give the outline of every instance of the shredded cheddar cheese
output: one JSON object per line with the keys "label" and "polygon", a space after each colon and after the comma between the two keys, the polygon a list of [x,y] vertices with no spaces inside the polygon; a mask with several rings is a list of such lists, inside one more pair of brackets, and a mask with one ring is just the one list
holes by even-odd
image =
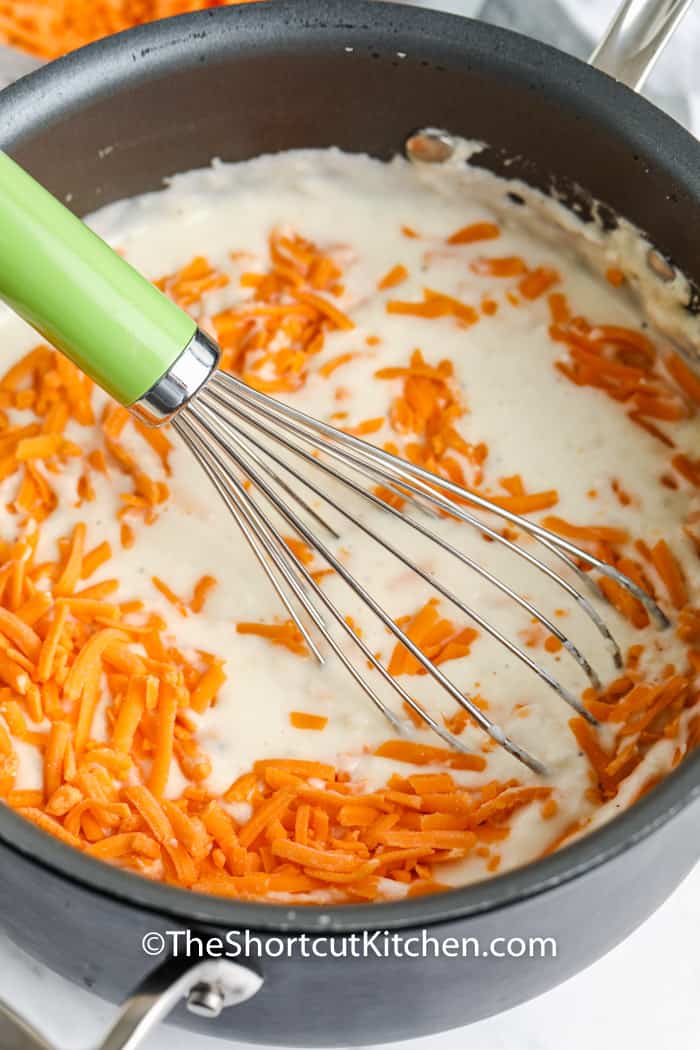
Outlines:
{"label": "shredded cheddar cheese", "polygon": [[0,36],[7,44],[17,47],[43,59],[53,59],[106,36],[126,30],[134,26],[180,14],[231,4],[252,2],[249,0],[86,0],[0,0]]}

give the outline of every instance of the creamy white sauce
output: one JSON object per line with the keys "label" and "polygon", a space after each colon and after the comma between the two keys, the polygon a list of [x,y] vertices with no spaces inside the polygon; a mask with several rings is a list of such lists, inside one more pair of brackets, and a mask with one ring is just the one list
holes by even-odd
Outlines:
{"label": "creamy white sauce", "polygon": [[[324,420],[342,407],[348,425],[386,414],[401,382],[374,380],[376,369],[405,364],[416,347],[429,363],[451,359],[468,411],[456,425],[466,440],[488,444],[484,486],[495,491],[500,477],[520,473],[529,492],[556,487],[560,501],[552,512],[575,523],[619,525],[652,543],[664,536],[683,561],[694,600],[700,588],[697,557],[681,530],[693,497],[685,483],[673,492],[658,483],[668,464],[668,449],[629,421],[621,407],[596,390],[573,387],[553,366],[563,349],[549,339],[546,297],[514,308],[504,297],[513,282],[473,275],[467,262],[481,255],[522,255],[530,265],[556,266],[575,312],[604,323],[639,326],[641,314],[631,297],[603,282],[582,264],[577,247],[538,239],[522,225],[522,209],[495,203],[482,175],[470,184],[462,172],[417,169],[398,159],[386,165],[365,157],[326,152],[297,152],[180,175],[165,190],[106,207],[91,217],[91,224],[151,279],[173,272],[201,253],[230,279],[228,286],[204,297],[196,317],[207,328],[218,311],[249,296],[238,282],[242,270],[265,269],[269,232],[287,225],[343,259],[345,291],[339,303],[356,324],[354,330],[329,334],[302,391],[284,398]],[[239,532],[185,448],[175,443],[170,500],[150,528],[136,523],[136,544],[123,551],[115,515],[124,479],[95,477],[96,501],[74,508],[79,462],[53,478],[61,508],[42,525],[42,548],[48,552],[78,519],[87,522],[89,546],[109,539],[115,555],[93,579],[119,577],[121,599],[140,598],[165,617],[179,647],[211,651],[225,658],[228,679],[215,706],[201,719],[199,741],[214,765],[207,786],[221,792],[258,758],[283,755],[337,762],[372,789],[407,767],[370,754],[394,733],[331,655],[323,669],[262,639],[236,634],[237,620],[275,621],[285,615]],[[537,803],[514,816],[510,837],[498,845],[504,870],[534,858],[574,820],[591,814],[589,768],[567,725],[572,712],[549,688],[482,632],[468,657],[442,667],[459,688],[486,696],[492,718],[548,766],[559,806],[555,819],[542,821]],[[614,675],[609,655],[596,631],[566,596],[505,549],[485,541],[465,524],[441,522],[440,534],[520,591],[571,634],[606,679]],[[516,642],[529,620],[513,603],[404,527],[346,494],[346,505],[460,595]],[[416,612],[433,591],[329,510],[350,569],[394,617]],[[478,306],[485,294],[499,302],[498,313],[466,329],[450,318],[426,320],[386,314],[387,299],[419,301],[426,286]],[[642,640],[651,666],[684,662],[674,631],[636,631],[607,605],[596,603],[623,648]],[[327,578],[323,587],[361,627],[369,648],[388,658],[395,642],[339,579]],[[150,583],[155,574],[185,597],[205,572],[219,583],[200,616],[179,616]],[[537,778],[499,748],[492,748],[485,773],[456,772],[455,779],[466,785],[515,776],[527,784]],[[456,706],[428,676],[403,678],[407,690],[435,714],[452,714]],[[37,344],[36,336],[6,312],[1,327],[5,366]],[[586,677],[566,654],[549,655],[541,646],[529,652],[579,696]],[[503,232],[497,241],[448,248],[445,238],[463,225],[486,220],[498,220]],[[631,798],[649,772],[669,770],[674,749],[661,742],[631,778],[616,802]],[[484,877],[484,860],[476,857],[440,873],[441,880],[458,883]],[[18,787],[36,787],[42,780],[36,751],[22,746]],[[329,717],[322,732],[293,729],[288,716],[295,709]],[[148,471],[160,477],[158,462],[141,439],[125,430],[124,439]],[[409,279],[394,291],[377,292],[377,281],[399,261],[408,268]],[[678,448],[692,453],[698,442],[697,422],[673,425]],[[349,349],[363,353],[326,380],[317,373],[324,362]],[[70,424],[69,437],[88,449],[95,445],[92,429]],[[485,743],[483,732],[467,727],[462,738],[478,751]],[[634,499],[623,508],[610,486],[617,478]],[[167,791],[176,796],[185,783],[174,765]],[[470,622],[445,602],[440,611],[461,625]],[[368,680],[396,706],[374,671]],[[441,744],[431,733],[410,731],[423,742]],[[370,440],[381,442],[394,437],[387,426]],[[7,503],[17,483],[9,481],[0,494]],[[404,223],[418,230],[418,240],[402,235]],[[335,397],[338,386],[348,391],[341,405]],[[366,336],[380,336],[379,346],[367,346]],[[231,809],[236,820],[245,821],[247,812]]]}

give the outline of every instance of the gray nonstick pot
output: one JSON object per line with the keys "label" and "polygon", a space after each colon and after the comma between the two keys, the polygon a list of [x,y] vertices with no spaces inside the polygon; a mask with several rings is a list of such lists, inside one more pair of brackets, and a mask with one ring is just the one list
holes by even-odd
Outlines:
{"label": "gray nonstick pot", "polygon": [[[81,50],[34,73],[0,95],[0,144],[80,214],[127,196],[158,188],[172,173],[207,165],[214,156],[233,161],[288,148],[337,146],[386,158],[400,151],[414,129],[431,126],[491,144],[478,163],[558,194],[585,210],[595,197],[645,230],[662,253],[700,285],[700,146],[688,133],[612,76],[534,41],[487,25],[409,7],[352,0],[284,0],[209,11],[145,26]],[[0,805],[0,923],[12,940],[56,971],[119,1003],[138,987],[102,1050],[134,1048],[148,1026],[174,1006],[172,1022],[223,1038],[298,1046],[361,1045],[429,1034],[489,1016],[545,991],[594,961],[632,931],[669,895],[700,855],[700,753],[696,753],[636,805],[599,830],[544,859],[477,885],[399,903],[297,909],[211,898],[143,880],[72,851]],[[636,86],[685,4],[647,2],[632,27],[624,16],[595,61]],[[550,939],[536,958],[509,955],[505,946],[532,938]],[[2,1046],[47,1046],[17,1021]],[[240,955],[244,930],[254,939]],[[368,948],[362,934],[378,934]],[[192,931],[187,953],[183,930]]]}

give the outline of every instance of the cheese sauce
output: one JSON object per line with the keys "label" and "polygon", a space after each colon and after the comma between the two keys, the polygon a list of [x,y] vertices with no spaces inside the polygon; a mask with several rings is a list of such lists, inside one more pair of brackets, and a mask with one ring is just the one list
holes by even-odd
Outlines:
{"label": "cheese sauce", "polygon": [[[345,428],[376,420],[366,440],[405,448],[416,436],[393,425],[392,407],[403,390],[403,377],[377,378],[379,370],[406,368],[417,349],[428,366],[451,363],[450,388],[460,408],[453,427],[481,461],[479,465],[456,452],[468,483],[499,497],[509,496],[508,480],[518,475],[527,493],[556,491],[556,503],[534,520],[552,514],[571,523],[619,528],[651,547],[664,537],[683,566],[691,605],[699,599],[698,555],[682,527],[693,511],[694,488],[680,477],[668,488],[671,453],[667,445],[630,419],[623,405],[590,386],[575,386],[556,366],[567,350],[551,337],[548,293],[531,299],[518,292],[518,279],[475,272],[476,259],[516,257],[559,274],[552,291],[565,294],[573,312],[593,322],[641,330],[642,316],[630,293],[595,274],[565,240],[539,239],[522,221],[521,208],[492,193],[469,192],[462,177],[331,151],[295,152],[178,175],[163,191],[111,205],[91,216],[90,224],[152,280],[174,273],[200,255],[229,281],[190,306],[201,326],[216,335],[215,317],[253,294],[240,276],[266,270],[270,232],[289,229],[312,241],[339,265],[343,289],[333,300],[355,327],[328,331],[298,390],[278,395],[294,406]],[[205,787],[218,794],[258,759],[273,757],[313,759],[338,765],[370,791],[413,768],[373,753],[395,733],[330,653],[324,667],[263,637],[236,632],[237,622],[278,623],[287,616],[229,515],[188,451],[175,440],[169,498],[150,526],[134,521],[135,545],[123,549],[117,515],[121,489],[114,476],[94,476],[95,500],[75,506],[80,463],[70,461],[52,480],[60,506],[41,526],[41,550],[48,550],[80,520],[87,524],[89,547],[107,539],[115,553],[94,579],[117,577],[120,600],[140,599],[164,617],[176,645],[186,653],[204,649],[226,660],[226,680],[214,705],[199,719],[198,740],[213,762]],[[501,871],[536,858],[577,821],[607,819],[623,797],[630,801],[651,777],[670,771],[676,748],[674,740],[659,739],[632,773],[618,799],[599,808],[591,798],[591,765],[568,726],[573,712],[545,683],[481,629],[465,655],[440,665],[457,687],[486,703],[489,717],[546,764],[558,807],[545,821],[538,801],[517,811],[498,850]],[[317,476],[313,479],[422,568],[436,576],[579,697],[589,682],[568,653],[545,648],[546,633],[503,594],[400,522]],[[524,595],[578,644],[606,682],[618,674],[600,634],[571,598],[522,560],[462,522],[420,520]],[[341,534],[338,544],[323,537],[394,619],[414,616],[436,592],[315,496],[309,501]],[[636,628],[605,601],[591,597],[622,648],[643,644],[642,668],[651,679],[670,663],[682,670],[686,652],[674,629]],[[542,781],[468,724],[460,738],[488,760],[485,771],[450,771],[462,786],[516,778],[525,785]],[[389,662],[396,641],[336,575],[324,577],[322,587],[360,630],[370,650]],[[425,318],[388,310],[389,302],[421,303],[426,288],[472,307],[479,319],[467,325],[452,313]],[[214,576],[218,584],[199,615],[181,615],[155,586],[152,577],[163,579],[176,595],[188,595],[202,574]],[[439,718],[454,716],[457,706],[429,675],[404,675],[401,684]],[[3,365],[7,367],[36,344],[36,336],[6,312],[2,318]],[[440,882],[463,884],[487,875],[487,857],[474,855],[440,870]],[[19,788],[41,787],[41,765],[36,750],[20,743]],[[690,416],[669,426],[677,449],[691,454],[698,443],[697,421]],[[455,231],[479,223],[497,223],[499,237],[472,243],[448,243]],[[124,433],[123,442],[149,473],[160,476],[158,459],[135,433]],[[354,657],[368,680],[403,718],[402,706],[357,653]],[[289,714],[301,711],[328,719],[322,731],[293,728]],[[66,435],[86,450],[95,444],[95,429],[71,423]],[[444,599],[438,612],[459,628],[474,625]],[[442,746],[438,737],[406,720],[408,738]],[[166,794],[176,798],[187,783],[173,762]],[[407,275],[396,287],[377,289],[382,278],[400,263]],[[108,737],[103,704],[92,727],[93,738]],[[229,807],[241,824],[251,813],[246,802]],[[561,567],[531,541],[519,536],[526,549]],[[611,746],[616,729],[606,724],[600,740]],[[665,608],[672,614],[659,579],[649,570]],[[5,503],[12,498],[16,481],[3,482]],[[394,882],[384,893],[401,896],[403,885]],[[681,737],[691,716],[690,708],[679,722]],[[348,360],[332,369],[324,367],[346,353]],[[352,644],[339,633],[344,650],[353,655]]]}

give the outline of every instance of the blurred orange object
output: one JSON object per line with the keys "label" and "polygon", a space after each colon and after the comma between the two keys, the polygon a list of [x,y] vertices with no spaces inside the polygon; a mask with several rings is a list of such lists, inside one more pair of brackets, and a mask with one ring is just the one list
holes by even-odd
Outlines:
{"label": "blurred orange object", "polygon": [[249,2],[253,0],[0,0],[0,41],[44,59],[53,59],[93,41],[136,25],[188,12]]}

